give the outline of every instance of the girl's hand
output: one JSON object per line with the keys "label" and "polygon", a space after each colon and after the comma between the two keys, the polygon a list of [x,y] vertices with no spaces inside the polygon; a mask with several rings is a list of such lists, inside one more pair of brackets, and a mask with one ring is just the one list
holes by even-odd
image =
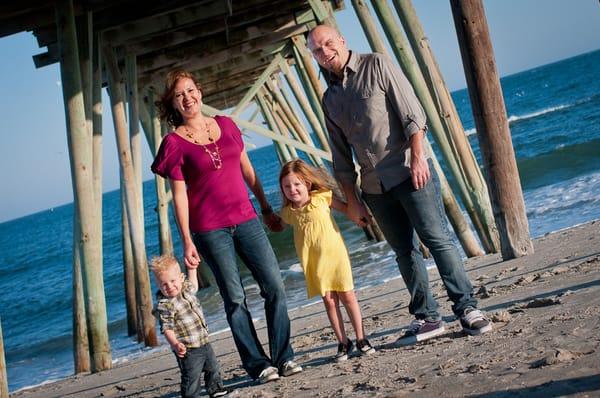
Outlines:
{"label": "girl's hand", "polygon": [[271,211],[271,213],[265,214],[263,214],[263,221],[270,231],[275,232],[279,232],[283,231],[284,227],[284,225],[279,215]]}
{"label": "girl's hand", "polygon": [[187,268],[193,269],[197,268],[200,263],[200,257],[196,248],[193,242],[190,241],[184,244],[184,263]]}
{"label": "girl's hand", "polygon": [[369,224],[371,224],[371,216],[368,211],[366,207],[362,202],[356,201],[350,201],[347,206],[347,215],[350,220],[360,227],[364,227]]}

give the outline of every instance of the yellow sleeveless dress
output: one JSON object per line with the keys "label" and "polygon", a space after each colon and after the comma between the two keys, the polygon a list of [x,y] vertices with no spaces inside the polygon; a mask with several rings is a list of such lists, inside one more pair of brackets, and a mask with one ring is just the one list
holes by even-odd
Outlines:
{"label": "yellow sleeveless dress", "polygon": [[311,191],[311,202],[301,208],[295,209],[290,205],[283,207],[281,214],[282,219],[293,227],[295,247],[305,275],[308,298],[318,295],[323,296],[329,291],[349,291],[353,289],[353,282],[349,255],[338,226],[331,215],[330,206],[332,199],[332,193],[329,189],[325,191]]}

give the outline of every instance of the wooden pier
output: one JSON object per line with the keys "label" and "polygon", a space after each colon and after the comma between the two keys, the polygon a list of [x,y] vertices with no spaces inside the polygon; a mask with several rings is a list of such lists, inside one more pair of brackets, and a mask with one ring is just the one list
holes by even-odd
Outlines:
{"label": "wooden pier", "polygon": [[[160,123],[153,104],[163,88],[163,79],[168,71],[179,68],[192,72],[202,84],[203,112],[208,115],[227,114],[242,128],[272,139],[281,163],[304,152],[317,167],[327,167],[332,160],[320,101],[325,88],[306,45],[307,31],[319,24],[336,25],[335,12],[347,6],[342,0],[161,0],[60,0],[54,1],[28,0],[0,5],[0,38],[17,32],[31,31],[44,51],[32,57],[38,68],[59,62],[62,83],[74,195],[73,290],[75,373],[110,369],[112,358],[108,335],[104,287],[102,277],[102,165],[103,105],[111,108],[121,172],[123,257],[129,332],[149,347],[157,345],[155,321],[151,313],[152,303],[144,231],[142,184],[142,134],[154,154],[167,127]],[[495,118],[476,117],[478,130],[484,133],[487,183],[497,189],[490,190],[473,154],[449,94],[410,0],[394,0],[395,14],[386,0],[373,0],[369,3],[364,0],[351,1],[373,51],[386,53],[389,49],[375,26],[381,23],[391,52],[411,82],[426,111],[430,130],[445,164],[457,183],[452,188],[440,173],[446,211],[468,256],[501,251],[505,259],[532,252],[526,220],[503,103],[494,92],[499,90],[497,73],[478,77],[477,59],[493,65],[491,45],[473,45],[472,30],[458,28],[466,17],[480,37],[488,35],[481,0],[451,1],[472,99],[480,101],[477,111]],[[161,253],[173,253],[173,240],[168,221],[170,194],[163,178],[155,177]],[[470,230],[452,191],[458,194],[479,238]],[[0,383],[6,389],[4,361],[0,361]],[[109,91],[110,104],[102,104],[102,88]],[[499,150],[513,157],[500,163]],[[254,119],[260,114],[267,127]],[[489,97],[477,94],[484,89]],[[491,85],[482,88],[483,80]]]}

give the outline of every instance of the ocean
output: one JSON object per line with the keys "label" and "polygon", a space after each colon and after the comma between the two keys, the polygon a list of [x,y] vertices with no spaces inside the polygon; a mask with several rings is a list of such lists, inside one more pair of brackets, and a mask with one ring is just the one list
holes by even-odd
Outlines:
{"label": "ocean", "polygon": [[[501,81],[525,199],[530,232],[533,237],[600,218],[600,78],[600,50],[504,77]],[[72,236],[72,203],[0,224],[0,266],[3,276],[0,280],[0,312],[10,391],[66,377],[73,373],[71,302]],[[122,363],[155,350],[166,350],[166,346],[149,350],[127,336],[126,315],[123,284],[120,227],[120,194],[115,191],[104,194],[103,206],[104,228],[104,277],[111,349],[114,363]],[[367,241],[362,232],[347,220],[337,217],[351,255],[355,284],[358,289],[400,277],[388,244]],[[289,309],[309,304],[320,300],[307,301],[302,271],[295,255],[290,229],[282,233],[269,235],[279,261],[287,292]],[[274,208],[280,203],[277,180],[279,168],[273,146],[251,150],[250,156]],[[149,257],[159,254],[154,182],[144,182],[144,195],[147,253]],[[200,295],[211,331],[223,330],[227,325],[218,291],[214,286],[201,290]],[[467,90],[452,93],[466,132],[480,161],[479,150]],[[258,288],[247,271],[243,270],[249,304],[254,317],[263,317],[263,311]],[[176,235],[176,254],[182,252]]]}

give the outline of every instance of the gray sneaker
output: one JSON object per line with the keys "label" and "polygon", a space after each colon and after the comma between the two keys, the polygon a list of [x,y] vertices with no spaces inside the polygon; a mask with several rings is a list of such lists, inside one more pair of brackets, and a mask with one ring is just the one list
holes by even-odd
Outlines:
{"label": "gray sneaker", "polygon": [[278,369],[272,366],[268,366],[270,367],[265,368],[259,375],[258,379],[261,385],[278,379],[279,379],[279,374]]}
{"label": "gray sneaker", "polygon": [[418,319],[414,319],[404,333],[404,335],[397,340],[397,344],[402,345],[410,345],[441,335],[445,330],[442,320],[431,321]]}
{"label": "gray sneaker", "polygon": [[467,307],[460,318],[460,323],[462,327],[464,332],[468,334],[473,336],[482,334],[488,332],[492,330],[492,324],[485,316],[481,311],[473,307]]}
{"label": "gray sneaker", "polygon": [[302,372],[303,368],[292,360],[288,360],[290,361],[287,361],[281,366],[280,375],[286,377],[291,376],[300,372]]}

